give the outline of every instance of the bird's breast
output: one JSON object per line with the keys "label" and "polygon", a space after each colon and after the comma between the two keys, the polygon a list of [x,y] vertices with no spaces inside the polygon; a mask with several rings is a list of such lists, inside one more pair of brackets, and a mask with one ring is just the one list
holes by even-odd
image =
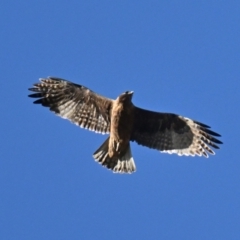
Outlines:
{"label": "bird's breast", "polygon": [[128,145],[130,140],[133,124],[133,110],[131,106],[124,106],[120,104],[119,105],[113,106],[111,117],[110,139],[109,144],[109,151],[112,153],[109,155],[114,155],[118,154],[119,155]]}

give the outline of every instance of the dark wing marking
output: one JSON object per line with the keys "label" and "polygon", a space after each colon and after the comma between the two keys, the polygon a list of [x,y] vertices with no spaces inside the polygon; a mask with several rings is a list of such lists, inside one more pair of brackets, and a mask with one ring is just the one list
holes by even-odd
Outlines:
{"label": "dark wing marking", "polygon": [[49,107],[51,111],[52,111],[61,117],[69,120],[79,126],[96,132],[103,133],[110,133],[110,114],[113,100],[103,97],[95,93],[89,89],[81,85],[76,84],[59,78],[50,77],[46,78],[40,79],[40,83],[34,84],[34,87],[29,89],[30,91],[37,92],[28,96],[34,98],[40,98],[33,103],[37,104],[41,104],[46,107]]}
{"label": "dark wing marking", "polygon": [[215,154],[213,150],[208,146],[218,149],[219,147],[215,144],[221,144],[222,142],[217,139],[213,136],[219,137],[220,135],[208,129],[209,126],[175,114],[167,113],[159,113],[146,110],[135,107],[135,118],[133,130],[131,138],[132,141],[136,141],[138,144],[172,154],[173,153],[180,155],[195,156],[195,155],[208,157],[208,153]]}

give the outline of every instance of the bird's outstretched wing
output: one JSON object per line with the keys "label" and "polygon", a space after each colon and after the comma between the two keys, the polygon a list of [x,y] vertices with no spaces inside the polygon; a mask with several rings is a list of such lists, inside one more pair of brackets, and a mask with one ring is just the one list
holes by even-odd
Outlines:
{"label": "bird's outstretched wing", "polygon": [[68,119],[72,122],[82,127],[96,132],[103,133],[110,133],[110,116],[112,105],[113,100],[106,98],[95,93],[89,89],[81,85],[75,84],[71,82],[67,81],[63,79],[53,77],[41,78],[39,83],[34,84],[34,87],[29,89],[31,91],[36,92],[28,96],[34,98],[40,98],[33,103],[37,104],[41,104],[42,106],[49,107],[51,111],[63,118]]}
{"label": "bird's outstretched wing", "polygon": [[169,113],[162,113],[154,112],[142,109],[135,107],[135,118],[134,125],[131,138],[132,141],[136,141],[138,144],[172,154],[175,153],[179,155],[194,156],[196,155],[208,157],[208,153],[215,154],[213,150],[208,146],[218,149],[217,144],[221,144],[222,142],[215,138],[221,136],[214,132],[209,129],[210,127],[206,125],[178,115]]}

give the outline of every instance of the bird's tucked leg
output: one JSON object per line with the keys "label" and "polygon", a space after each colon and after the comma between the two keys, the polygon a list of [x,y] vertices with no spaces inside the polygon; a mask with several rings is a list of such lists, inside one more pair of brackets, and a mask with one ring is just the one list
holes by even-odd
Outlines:
{"label": "bird's tucked leg", "polygon": [[130,145],[129,143],[125,151],[121,155],[117,156],[110,157],[108,152],[109,146],[109,138],[107,138],[107,139],[96,151],[93,155],[94,159],[101,164],[116,173],[131,173],[137,170],[131,153]]}

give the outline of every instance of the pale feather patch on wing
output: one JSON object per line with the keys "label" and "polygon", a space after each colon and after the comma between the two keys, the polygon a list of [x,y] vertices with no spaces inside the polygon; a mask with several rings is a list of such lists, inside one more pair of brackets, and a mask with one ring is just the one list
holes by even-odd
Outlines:
{"label": "pale feather patch on wing", "polygon": [[75,108],[77,105],[77,103],[72,100],[69,101],[63,104],[58,106],[59,112],[60,113],[56,115],[58,115],[65,119],[67,119],[71,117],[74,113]]}
{"label": "pale feather patch on wing", "polygon": [[109,133],[108,126],[108,125],[101,114],[97,114],[96,109],[93,105],[90,105],[90,106],[83,103],[78,103],[78,104],[75,111],[73,111],[73,115],[71,117],[71,121],[73,122],[82,128],[86,128],[90,130],[95,132],[104,134],[105,133]]}

